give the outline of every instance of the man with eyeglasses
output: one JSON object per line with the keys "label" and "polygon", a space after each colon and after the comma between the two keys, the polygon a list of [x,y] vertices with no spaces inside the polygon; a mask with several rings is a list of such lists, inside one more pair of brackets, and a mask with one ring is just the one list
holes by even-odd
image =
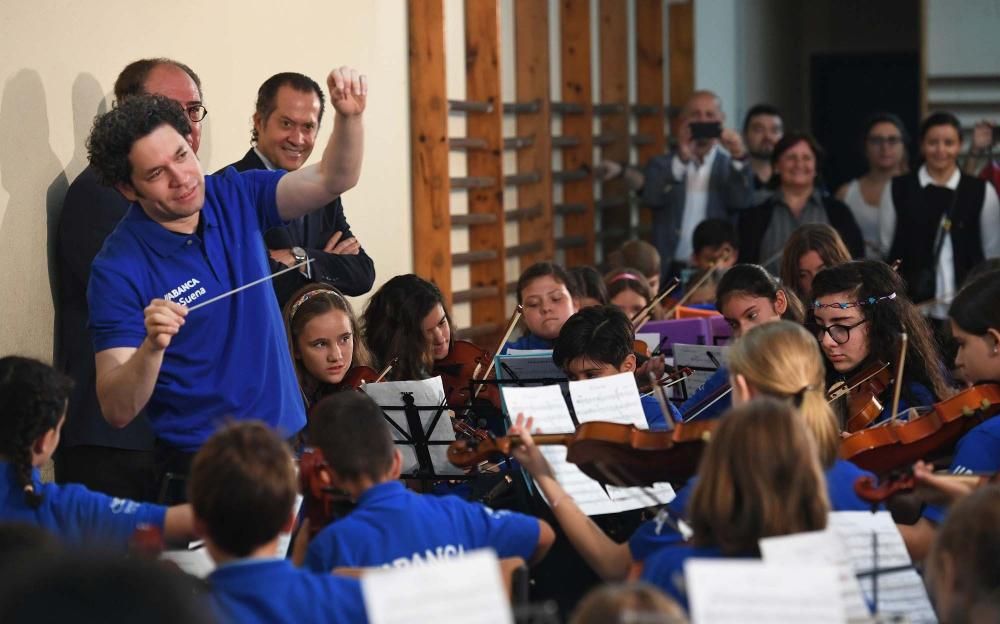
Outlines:
{"label": "man with eyeglasses", "polygon": [[[88,166],[70,185],[65,198],[58,227],[57,260],[59,275],[56,356],[57,366],[75,381],[69,401],[67,417],[55,463],[56,481],[81,483],[93,490],[135,500],[153,500],[155,496],[154,435],[144,413],[123,429],[114,428],[105,421],[97,399],[94,349],[87,327],[89,313],[86,292],[92,262],[108,237],[125,214],[130,202],[114,189],[99,184],[94,167]],[[208,112],[203,104],[200,78],[187,65],[170,59],[156,58],[135,61],[124,68],[115,82],[114,93],[116,104],[140,94],[158,94],[171,98],[183,105],[192,131],[186,138],[196,153],[200,145],[202,122]]]}
{"label": "man with eyeglasses", "polygon": [[[272,272],[276,273],[307,260],[314,261],[302,269],[277,275],[272,282],[280,307],[284,306],[294,293],[310,282],[322,282],[334,286],[348,296],[360,296],[371,290],[375,277],[374,264],[350,229],[340,197],[327,205],[285,225],[265,231],[264,241],[268,249]],[[257,169],[296,171],[305,164],[313,150],[325,110],[325,98],[319,85],[309,77],[297,72],[283,72],[270,77],[259,87],[253,121],[251,147],[240,161],[230,164],[238,171]]]}

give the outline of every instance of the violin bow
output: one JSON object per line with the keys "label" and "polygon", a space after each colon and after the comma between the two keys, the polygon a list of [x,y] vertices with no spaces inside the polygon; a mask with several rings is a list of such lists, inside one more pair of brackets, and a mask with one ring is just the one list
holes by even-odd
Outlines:
{"label": "violin bow", "polygon": [[378,383],[383,381],[384,379],[398,363],[400,358],[394,357],[385,367],[379,374],[373,383]]}
{"label": "violin bow", "polygon": [[653,308],[657,305],[680,285],[680,278],[674,277],[671,282],[663,292],[654,298],[641,310],[631,319],[632,325],[636,327],[636,332],[647,322]]}
{"label": "violin bow", "polygon": [[674,430],[674,424],[672,416],[668,406],[663,388],[659,384],[653,372],[649,371],[648,375],[653,389],[653,394],[657,400],[661,408],[665,420],[667,424],[667,430],[672,431]]}
{"label": "violin bow", "polygon": [[518,304],[515,308],[497,348],[494,351],[494,356],[491,360],[482,378],[483,380],[490,375],[494,367],[496,354],[500,352],[505,344],[508,340],[522,317],[523,309],[522,305]]}
{"label": "violin bow", "polygon": [[684,305],[697,290],[717,271],[720,264],[728,260],[730,251],[726,250],[720,257],[713,261],[708,269],[695,283],[687,287],[685,293],[677,303],[664,314],[664,318],[669,318],[679,308]]}
{"label": "violin bow", "polygon": [[905,365],[905,361],[908,343],[908,336],[906,332],[902,332],[900,336],[901,340],[900,353],[896,374],[891,422],[895,423],[898,418],[898,411],[902,382],[902,378]]}

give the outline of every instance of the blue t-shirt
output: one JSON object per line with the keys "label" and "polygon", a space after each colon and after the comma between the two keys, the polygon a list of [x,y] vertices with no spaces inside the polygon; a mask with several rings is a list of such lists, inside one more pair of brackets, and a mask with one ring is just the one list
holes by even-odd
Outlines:
{"label": "blue t-shirt", "polygon": [[[992,474],[1000,470],[1000,417],[993,417],[981,423],[965,434],[958,442],[949,472],[953,474],[972,474],[981,473]],[[938,506],[926,506],[923,512],[923,516],[934,523],[940,524],[944,519],[947,513],[947,508]]]}
{"label": "blue t-shirt", "polygon": [[554,344],[552,340],[543,339],[532,334],[528,333],[514,341],[510,341],[505,344],[501,354],[506,354],[509,349],[526,350],[549,350],[553,349]]}
{"label": "blue t-shirt", "polygon": [[53,483],[42,483],[39,470],[33,469],[34,491],[42,496],[40,506],[34,510],[26,503],[23,489],[18,483],[17,470],[12,463],[0,462],[2,473],[0,481],[0,522],[19,522],[41,527],[75,545],[92,545],[96,543],[113,549],[124,549],[135,530],[142,523],[163,529],[166,510],[163,506],[136,502],[91,491],[79,484],[58,485]]}
{"label": "blue t-shirt", "polygon": [[317,574],[294,567],[289,561],[281,559],[255,559],[238,561],[217,567],[209,576],[213,606],[221,623],[244,624],[286,622],[298,622],[343,624],[364,623],[368,622],[359,580],[327,574]]}
{"label": "blue t-shirt", "polygon": [[410,492],[397,480],[374,485],[360,497],[356,508],[318,533],[309,545],[305,567],[316,572],[328,572],[337,567],[405,567],[431,561],[462,556],[465,551],[488,547],[494,549],[499,557],[521,557],[529,561],[537,546],[540,530],[538,519],[525,515],[507,511],[496,511],[477,503],[471,503],[454,496],[429,496]]}
{"label": "blue t-shirt", "polygon": [[[238,173],[231,168],[218,175],[205,175],[205,200],[197,233],[184,235],[171,232],[148,217],[139,205],[133,203],[94,261],[88,288],[90,327],[96,352],[118,347],[140,347],[146,336],[143,309],[156,297],[191,306],[271,274],[261,231],[281,224],[276,204],[276,187],[283,173],[257,170]],[[277,302],[270,284],[264,282],[191,312],[167,349],[146,412],[159,439],[178,449],[195,452],[225,419],[261,419],[288,438],[305,425],[305,412],[292,364]]]}
{"label": "blue t-shirt", "polygon": [[666,594],[678,602],[685,610],[689,609],[687,598],[684,570],[684,564],[686,560],[694,558],[705,558],[716,559],[724,557],[717,547],[704,547],[698,548],[685,544],[678,544],[658,551],[644,561],[641,578],[663,590]]}
{"label": "blue t-shirt", "polygon": [[[640,399],[646,420],[650,430],[663,430],[667,429],[666,421],[660,404],[654,395],[641,395]],[[681,418],[680,412],[673,404],[668,402],[667,405],[670,411],[671,419],[675,422],[679,422]]]}
{"label": "blue t-shirt", "polygon": [[[683,540],[682,536],[663,517],[664,513],[674,520],[688,517],[688,505],[697,481],[697,476],[689,480],[683,487],[676,491],[676,495],[655,518],[641,524],[629,539],[629,546],[633,559],[637,561],[643,561],[654,552]],[[874,477],[873,473],[864,470],[845,460],[838,459],[825,473],[829,501],[833,511],[870,511],[872,506],[858,497],[854,490],[854,483],[861,476]]]}
{"label": "blue t-shirt", "polygon": [[[697,406],[706,400],[718,390],[729,383],[729,373],[725,367],[720,367],[716,372],[683,403],[679,409],[680,413],[690,418],[697,410]],[[713,403],[696,416],[695,420],[711,419],[719,417],[732,406],[731,391]]]}

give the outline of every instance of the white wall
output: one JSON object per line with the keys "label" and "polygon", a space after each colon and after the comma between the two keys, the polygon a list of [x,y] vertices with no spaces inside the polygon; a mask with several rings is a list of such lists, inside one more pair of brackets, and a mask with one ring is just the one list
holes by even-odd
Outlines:
{"label": "white wall", "polygon": [[[366,115],[366,159],[361,182],[343,199],[352,228],[375,261],[379,283],[412,268],[406,4],[401,0],[358,2],[343,0],[303,0],[286,6],[260,0],[175,1],[168,4],[143,0],[105,0],[96,3],[65,0],[4,0],[0,5],[0,204],[0,286],[4,304],[0,325],[0,355],[19,353],[49,360],[51,353],[53,316],[45,249],[68,183],[85,167],[84,142],[94,114],[106,108],[116,74],[128,63],[141,57],[169,56],[189,64],[202,78],[208,112],[200,156],[207,172],[239,159],[248,147],[251,114],[257,86],[272,73],[289,70],[304,72],[323,84],[330,68],[347,63],[368,73],[371,87]],[[312,161],[321,155],[330,125],[324,124]]]}
{"label": "white wall", "polygon": [[928,76],[986,74],[995,76],[1000,74],[1000,3],[996,0],[926,0],[926,55]]}

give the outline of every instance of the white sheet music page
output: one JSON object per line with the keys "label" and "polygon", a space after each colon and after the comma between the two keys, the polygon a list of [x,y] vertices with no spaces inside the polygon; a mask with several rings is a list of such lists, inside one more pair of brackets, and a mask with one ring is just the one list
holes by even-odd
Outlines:
{"label": "white sheet music page", "polygon": [[168,550],[161,553],[159,559],[172,562],[184,572],[197,578],[203,579],[207,577],[216,567],[215,561],[211,558],[203,544],[193,549]]}
{"label": "white sheet music page", "polygon": [[[844,511],[830,513],[828,527],[839,536],[846,547],[856,573],[871,570],[873,566],[873,533],[877,534],[878,568],[885,568],[909,565],[911,560],[901,536],[889,512]],[[905,614],[913,624],[937,622],[922,580],[916,571],[912,569],[878,576],[878,599],[877,612],[884,615]],[[860,579],[860,585],[869,603],[873,601],[872,577],[868,576]]]}
{"label": "white sheet music page", "polygon": [[[576,430],[559,385],[524,387],[501,386],[501,390],[508,414],[513,421],[519,413],[533,417],[535,429],[542,433],[571,433]],[[575,465],[566,460],[567,448],[562,445],[540,445],[539,449],[551,465],[555,478],[575,501],[579,508],[587,515],[595,515],[611,513],[617,511],[610,498],[601,485],[587,476]]]}
{"label": "white sheet music page", "polygon": [[[366,384],[361,388],[381,407],[404,407],[402,393],[412,393],[415,406],[437,406],[443,404],[445,396],[440,376],[424,380],[412,381],[397,381]],[[437,444],[428,446],[436,474],[463,474],[463,470],[454,466],[447,459],[447,444]],[[445,409],[441,415],[430,436],[430,441],[449,442],[456,440],[449,410]],[[416,471],[418,464],[414,445],[401,443],[405,438],[393,427],[392,432],[403,457],[403,473],[408,474]],[[409,432],[409,428],[404,411],[400,409],[394,409],[383,412],[403,430]],[[419,412],[422,425],[426,431],[434,420],[438,410],[421,409]]]}
{"label": "white sheet music page", "polygon": [[836,568],[831,565],[771,565],[759,560],[731,559],[694,559],[685,562],[685,581],[693,624],[837,624],[846,622],[844,608],[838,589]]}
{"label": "white sheet music page", "polygon": [[673,348],[674,363],[677,368],[687,367],[692,369],[694,373],[686,379],[685,384],[690,395],[695,393],[715,372],[719,367],[716,362],[724,366],[729,346],[697,345],[674,344]]}
{"label": "white sheet music page", "polygon": [[[578,423],[598,421],[632,425],[640,429],[648,429],[648,425],[642,405],[634,374],[629,372],[612,376],[569,382],[569,389]],[[632,509],[665,504],[675,497],[674,489],[667,483],[660,483],[651,488],[627,488],[615,486],[608,486],[608,492],[613,501],[620,502]]]}
{"label": "white sheet music page", "polygon": [[514,620],[502,581],[497,557],[492,550],[476,550],[458,558],[446,559],[419,566],[371,569],[362,576],[361,586],[368,619],[371,624],[408,624],[419,622],[438,624],[513,624]]}
{"label": "white sheet music page", "polygon": [[792,564],[813,564],[832,565],[837,568],[840,591],[849,622],[861,622],[870,621],[870,611],[863,597],[849,554],[839,535],[830,530],[824,530],[760,539],[759,544],[764,563],[781,565]]}

